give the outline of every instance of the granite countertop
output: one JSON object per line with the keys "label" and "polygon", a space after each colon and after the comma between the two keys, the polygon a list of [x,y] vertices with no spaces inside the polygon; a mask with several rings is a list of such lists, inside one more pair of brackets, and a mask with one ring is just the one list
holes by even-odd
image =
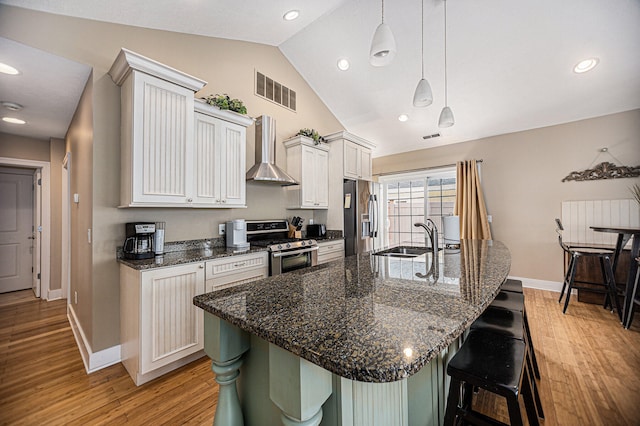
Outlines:
{"label": "granite countertop", "polygon": [[363,382],[391,382],[413,375],[456,339],[479,315],[495,297],[510,268],[510,253],[504,244],[496,241],[462,240],[460,250],[440,252],[437,263],[431,262],[431,253],[410,259],[382,257],[367,253],[229,288],[194,297],[196,306],[342,377]]}
{"label": "granite countertop", "polygon": [[[224,238],[219,239],[183,241],[177,242],[167,243],[168,252],[150,259],[137,260],[125,259],[122,254],[120,249],[116,256],[118,262],[134,269],[139,270],[146,270],[151,269],[205,261],[220,258],[267,251],[266,247],[254,246],[250,245],[250,249],[245,251],[236,251],[231,249],[227,249],[224,245]],[[329,234],[325,237],[313,238],[319,243],[344,239],[341,235],[331,231],[335,234]],[[210,242],[209,249],[204,248],[205,241]]]}
{"label": "granite countertop", "polygon": [[236,251],[222,247],[215,247],[210,249],[198,248],[179,251],[169,252],[151,259],[133,260],[118,257],[118,262],[137,270],[144,270],[205,261],[220,258],[267,251],[265,247],[252,247],[246,251]]}

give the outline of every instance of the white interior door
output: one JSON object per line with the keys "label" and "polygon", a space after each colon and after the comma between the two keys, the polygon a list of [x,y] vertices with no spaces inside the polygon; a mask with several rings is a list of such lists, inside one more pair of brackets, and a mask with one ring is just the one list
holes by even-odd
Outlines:
{"label": "white interior door", "polygon": [[32,230],[33,222],[33,202],[32,171],[21,172],[15,169],[5,169],[0,169],[0,228],[0,293],[28,289],[32,287],[32,269],[33,234]]}

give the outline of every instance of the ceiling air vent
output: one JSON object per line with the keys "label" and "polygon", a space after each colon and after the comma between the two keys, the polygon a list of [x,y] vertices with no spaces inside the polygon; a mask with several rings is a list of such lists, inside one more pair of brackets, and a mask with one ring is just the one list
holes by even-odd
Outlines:
{"label": "ceiling air vent", "polygon": [[434,133],[434,134],[423,136],[423,139],[426,140],[428,139],[440,137],[442,135],[439,133]]}
{"label": "ceiling air vent", "polygon": [[261,73],[256,70],[256,80],[255,91],[256,95],[266,99],[293,111],[296,111],[296,92],[293,90],[277,82]]}

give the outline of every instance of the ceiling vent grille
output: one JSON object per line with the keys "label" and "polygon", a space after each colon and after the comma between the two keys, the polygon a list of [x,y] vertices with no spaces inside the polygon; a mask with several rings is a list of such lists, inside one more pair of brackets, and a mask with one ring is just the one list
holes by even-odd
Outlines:
{"label": "ceiling vent grille", "polygon": [[439,133],[434,133],[434,134],[423,136],[423,139],[426,140],[433,138],[436,138],[441,136],[441,134]]}
{"label": "ceiling vent grille", "polygon": [[255,93],[256,95],[273,102],[286,108],[293,111],[296,111],[296,92],[293,90],[277,82],[261,73],[256,70],[256,76]]}

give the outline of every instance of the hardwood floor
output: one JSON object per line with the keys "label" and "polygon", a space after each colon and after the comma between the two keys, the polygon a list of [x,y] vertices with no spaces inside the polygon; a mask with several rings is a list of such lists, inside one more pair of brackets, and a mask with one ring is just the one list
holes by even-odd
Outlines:
{"label": "hardwood floor", "polygon": [[46,302],[12,293],[0,296],[0,425],[98,425],[102,424],[167,425],[212,425],[218,389],[206,357],[149,383],[137,388],[122,365],[117,364],[87,376],[67,318],[65,301]]}
{"label": "hardwood floor", "polygon": [[[135,386],[120,363],[90,375],[86,374],[67,319],[65,301],[42,302],[30,296],[0,295],[0,425],[68,425],[131,424],[176,425],[180,424],[211,425],[217,397],[217,386],[207,358],[202,359],[140,387]],[[640,314],[629,330],[624,330],[612,314],[598,306],[572,301],[566,315],[562,315],[556,293],[525,289],[526,304],[542,377],[539,383],[546,419],[543,425],[640,425]],[[506,422],[508,418],[504,400],[482,392],[476,396],[481,410]]]}

